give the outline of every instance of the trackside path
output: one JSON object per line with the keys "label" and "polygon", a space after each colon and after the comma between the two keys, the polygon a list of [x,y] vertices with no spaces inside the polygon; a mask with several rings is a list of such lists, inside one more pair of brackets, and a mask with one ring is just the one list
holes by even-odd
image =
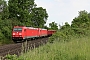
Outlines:
{"label": "trackside path", "polygon": [[12,54],[20,55],[22,51],[23,52],[27,52],[26,51],[37,47],[41,45],[46,43],[48,39],[48,37],[44,37],[46,38],[42,38],[34,40],[28,41],[21,43],[10,44],[8,45],[0,46],[0,56],[4,56],[8,54],[14,55]]}

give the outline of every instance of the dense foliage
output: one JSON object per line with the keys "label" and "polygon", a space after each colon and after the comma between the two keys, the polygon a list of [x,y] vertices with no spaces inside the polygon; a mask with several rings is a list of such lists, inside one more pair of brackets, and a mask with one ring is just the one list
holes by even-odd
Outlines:
{"label": "dense foliage", "polygon": [[43,28],[45,23],[46,23],[48,16],[47,12],[46,14],[46,9],[41,8],[43,7],[40,7],[32,9],[32,16],[30,16],[34,18],[31,18],[32,24],[32,26],[36,27],[40,27]]}
{"label": "dense foliage", "polygon": [[56,24],[55,21],[51,23],[49,23],[49,27],[51,28],[48,29],[57,30],[58,30],[57,22]]}

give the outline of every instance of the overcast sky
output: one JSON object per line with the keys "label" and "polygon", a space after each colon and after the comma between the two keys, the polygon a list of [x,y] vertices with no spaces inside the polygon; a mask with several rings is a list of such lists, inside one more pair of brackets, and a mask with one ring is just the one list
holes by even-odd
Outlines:
{"label": "overcast sky", "polygon": [[90,12],[90,0],[35,0],[35,4],[36,3],[38,7],[42,7],[46,9],[49,16],[47,21],[47,25],[52,22],[55,21],[57,23],[62,25],[62,22],[64,25],[65,22],[69,22],[67,23],[71,24],[71,22],[74,18],[78,16],[78,11],[85,10],[88,12]]}

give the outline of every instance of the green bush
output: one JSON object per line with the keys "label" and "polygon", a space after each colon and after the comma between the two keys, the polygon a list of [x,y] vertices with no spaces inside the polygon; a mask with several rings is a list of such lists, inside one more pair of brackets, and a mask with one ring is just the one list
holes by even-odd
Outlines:
{"label": "green bush", "polygon": [[8,60],[16,60],[17,59],[17,55],[13,54],[15,55],[11,55],[9,54],[4,57],[4,58]]}
{"label": "green bush", "polygon": [[68,41],[72,38],[70,37],[74,37],[75,36],[75,32],[70,28],[62,30],[59,30],[54,34],[50,37],[49,42],[52,43],[55,41]]}

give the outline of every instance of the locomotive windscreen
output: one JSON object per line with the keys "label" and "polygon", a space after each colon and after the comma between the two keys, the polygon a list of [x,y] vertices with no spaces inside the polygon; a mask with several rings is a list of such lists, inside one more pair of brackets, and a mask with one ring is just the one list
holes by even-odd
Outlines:
{"label": "locomotive windscreen", "polygon": [[14,31],[22,31],[22,28],[14,28]]}

